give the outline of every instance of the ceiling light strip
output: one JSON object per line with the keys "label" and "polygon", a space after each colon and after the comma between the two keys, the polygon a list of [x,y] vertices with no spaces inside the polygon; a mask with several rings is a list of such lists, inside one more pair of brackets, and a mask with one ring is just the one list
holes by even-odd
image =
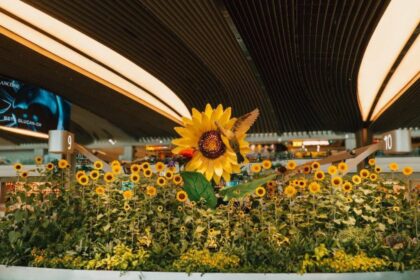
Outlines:
{"label": "ceiling light strip", "polygon": [[178,96],[159,80],[143,69],[131,61],[106,46],[73,28],[41,11],[19,0],[1,0],[0,7],[4,9],[23,20],[31,24],[77,49],[114,70],[143,87],[160,99],[165,101],[165,103],[182,116],[191,117],[189,110]]}
{"label": "ceiling light strip", "polygon": [[385,11],[378,24],[370,40],[363,57],[360,67],[358,77],[358,97],[359,107],[364,121],[368,121],[376,97],[388,74],[392,68],[404,47],[416,28],[420,18],[420,8],[418,0],[406,0],[402,1],[396,0],[392,0]]}
{"label": "ceiling light strip", "polygon": [[126,80],[100,65],[90,60],[76,52],[41,33],[6,15],[0,12],[0,32],[11,39],[18,42],[47,57],[66,66],[71,69],[80,73],[118,92],[159,113],[177,123],[181,123],[180,117],[173,110],[169,108],[154,97],[148,94],[141,89]]}
{"label": "ceiling light strip", "polygon": [[44,133],[32,131],[30,130],[18,128],[4,126],[0,126],[0,130],[2,130],[18,134],[26,136],[34,137],[44,139],[48,139],[49,137],[49,135]]}

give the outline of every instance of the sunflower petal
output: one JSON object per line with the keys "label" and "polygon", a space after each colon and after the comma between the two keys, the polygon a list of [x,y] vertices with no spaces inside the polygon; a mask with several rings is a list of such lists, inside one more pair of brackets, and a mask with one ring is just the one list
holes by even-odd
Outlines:
{"label": "sunflower petal", "polygon": [[205,115],[210,119],[212,115],[213,111],[213,110],[210,104],[208,103],[205,108]]}
{"label": "sunflower petal", "polygon": [[192,115],[193,119],[194,117],[200,120],[201,120],[201,112],[199,112],[196,108],[192,108]]}
{"label": "sunflower petal", "polygon": [[223,164],[221,163],[221,159],[219,158],[214,161],[214,171],[217,176],[221,176],[223,173]]}
{"label": "sunflower petal", "polygon": [[230,173],[224,172],[222,176],[223,176],[224,180],[227,182],[229,182],[231,179]]}
{"label": "sunflower petal", "polygon": [[227,125],[226,124],[229,120],[231,116],[231,107],[228,107],[224,112],[221,117],[220,116],[219,123],[223,126]]}
{"label": "sunflower petal", "polygon": [[197,146],[197,144],[193,145],[195,144],[190,140],[192,139],[184,138],[179,138],[172,140],[172,144],[183,147],[193,147]]}

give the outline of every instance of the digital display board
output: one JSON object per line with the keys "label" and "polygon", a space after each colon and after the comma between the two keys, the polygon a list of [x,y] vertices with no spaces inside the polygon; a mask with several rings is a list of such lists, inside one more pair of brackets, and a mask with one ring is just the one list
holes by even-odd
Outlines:
{"label": "digital display board", "polygon": [[13,79],[0,76],[0,125],[15,128],[19,128],[39,132],[46,133],[50,130],[68,130],[70,119],[70,114],[71,104],[59,96],[47,90]]}

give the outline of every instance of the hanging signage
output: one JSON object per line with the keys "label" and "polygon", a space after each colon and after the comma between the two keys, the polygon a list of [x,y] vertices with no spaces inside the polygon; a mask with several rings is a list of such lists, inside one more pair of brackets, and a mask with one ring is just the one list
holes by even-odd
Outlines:
{"label": "hanging signage", "polygon": [[411,140],[411,134],[409,130],[405,129],[398,129],[383,134],[382,136],[383,144],[383,149],[385,153],[408,153],[412,151]]}
{"label": "hanging signage", "polygon": [[47,90],[12,79],[0,76],[0,126],[4,126],[29,130],[37,132],[48,133],[49,130],[59,129],[61,130],[68,129],[70,117],[70,103],[58,96]]}
{"label": "hanging signage", "polygon": [[64,154],[71,153],[74,151],[74,134],[70,132],[63,130],[50,130],[49,133],[49,145],[48,145],[50,154],[51,153],[60,153]]}

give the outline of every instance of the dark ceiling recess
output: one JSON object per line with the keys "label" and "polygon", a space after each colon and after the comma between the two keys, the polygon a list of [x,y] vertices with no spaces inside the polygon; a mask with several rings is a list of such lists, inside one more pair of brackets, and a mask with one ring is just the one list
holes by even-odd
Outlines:
{"label": "dark ceiling recess", "polygon": [[246,1],[236,0],[225,0],[224,2],[251,55],[266,86],[280,123],[280,130],[292,131],[317,130],[354,131],[360,128],[362,124],[356,96],[358,71],[364,51],[373,32],[389,1],[307,0],[273,1],[250,0]]}

